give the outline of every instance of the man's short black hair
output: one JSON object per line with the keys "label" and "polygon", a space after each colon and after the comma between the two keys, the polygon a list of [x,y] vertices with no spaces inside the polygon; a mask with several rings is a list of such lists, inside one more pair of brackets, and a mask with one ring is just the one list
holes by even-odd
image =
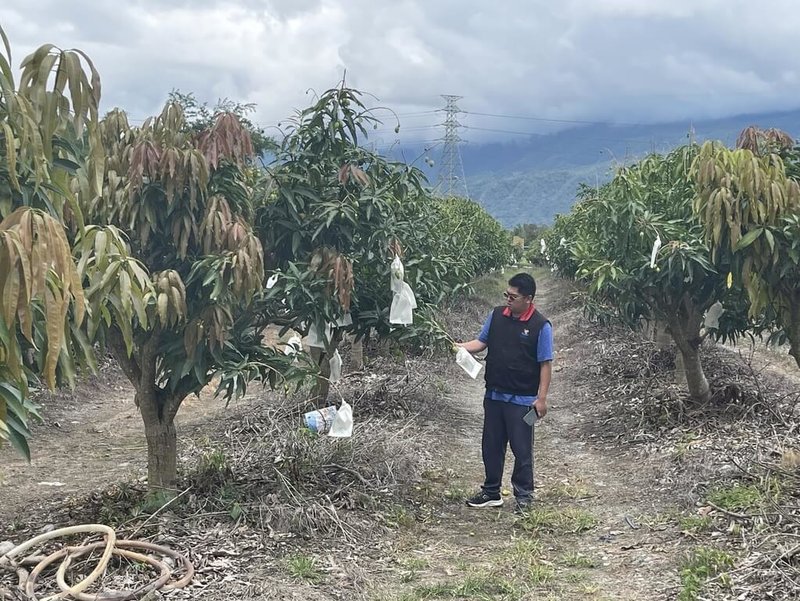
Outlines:
{"label": "man's short black hair", "polygon": [[517,288],[521,295],[535,297],[536,291],[536,282],[532,276],[523,272],[515,275],[509,279],[508,284],[511,287]]}

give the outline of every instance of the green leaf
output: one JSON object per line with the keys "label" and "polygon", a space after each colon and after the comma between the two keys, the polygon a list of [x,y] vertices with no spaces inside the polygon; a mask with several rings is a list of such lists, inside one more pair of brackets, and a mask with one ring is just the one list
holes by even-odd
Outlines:
{"label": "green leaf", "polygon": [[758,228],[750,231],[741,238],[736,246],[735,250],[741,250],[751,245],[765,230],[764,228]]}
{"label": "green leaf", "polygon": [[775,242],[773,234],[768,228],[764,228],[764,232],[768,243],[770,248],[770,251],[774,253],[775,249]]}
{"label": "green leaf", "polygon": [[22,391],[8,382],[0,381],[0,394],[6,403],[7,407],[26,424],[27,409],[24,406],[24,401]]}
{"label": "green leaf", "polygon": [[9,441],[15,449],[29,461],[31,457],[28,441],[30,437],[30,432],[25,424],[13,414],[6,415],[6,423],[8,427],[7,435]]}

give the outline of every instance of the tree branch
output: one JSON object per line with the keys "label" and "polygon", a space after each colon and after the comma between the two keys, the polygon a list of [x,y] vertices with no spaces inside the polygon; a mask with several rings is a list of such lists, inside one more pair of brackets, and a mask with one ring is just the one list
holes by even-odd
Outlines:
{"label": "tree branch", "polygon": [[157,349],[160,342],[160,330],[153,330],[149,336],[142,345],[140,357],[141,365],[141,377],[144,382],[155,382],[156,374],[156,367]]}
{"label": "tree branch", "polygon": [[140,367],[141,371],[139,388],[152,388],[156,396],[154,400],[157,405],[157,413],[160,421],[163,417],[163,397],[160,390],[156,385],[156,378],[157,372],[156,368],[157,350],[160,342],[161,334],[160,328],[156,328],[150,332],[148,336],[141,345],[140,358]]}
{"label": "tree branch", "polygon": [[118,328],[115,326],[109,330],[108,343],[115,358],[128,379],[135,388],[139,387],[142,375],[141,369],[134,356],[128,354],[122,334]]}
{"label": "tree branch", "polygon": [[199,392],[198,388],[199,382],[195,379],[185,375],[178,383],[174,392],[170,392],[166,390],[161,391],[164,395],[163,410],[164,417],[170,420],[175,418],[182,402],[188,395]]}

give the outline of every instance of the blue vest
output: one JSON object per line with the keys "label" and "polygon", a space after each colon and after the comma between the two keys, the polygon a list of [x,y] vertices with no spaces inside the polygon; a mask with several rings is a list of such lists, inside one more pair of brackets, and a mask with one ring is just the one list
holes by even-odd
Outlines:
{"label": "blue vest", "polygon": [[494,309],[488,335],[488,350],[485,374],[486,387],[499,392],[530,396],[538,395],[540,376],[540,364],[538,360],[538,340],[543,325],[549,322],[537,309],[527,321],[523,321],[504,316],[505,307],[500,306]]}

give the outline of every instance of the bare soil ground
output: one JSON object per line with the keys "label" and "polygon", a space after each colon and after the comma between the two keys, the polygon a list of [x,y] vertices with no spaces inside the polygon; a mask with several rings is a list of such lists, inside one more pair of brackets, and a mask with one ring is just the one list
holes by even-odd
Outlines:
{"label": "bare soil ground", "polygon": [[[369,360],[365,371],[347,375],[338,392],[354,406],[357,429],[349,442],[310,436],[299,427],[303,398],[258,392],[228,408],[207,396],[187,401],[178,415],[183,477],[181,506],[151,517],[142,505],[145,449],[143,432],[130,387],[111,365],[71,394],[43,396],[45,422],[35,428],[34,457],[29,465],[6,448],[0,450],[0,540],[20,542],[49,524],[59,526],[98,520],[115,526],[121,533],[166,543],[188,553],[199,570],[193,586],[169,597],[215,599],[354,599],[396,601],[436,599],[659,600],[793,598],[792,581],[798,568],[790,542],[797,541],[797,469],[800,459],[795,410],[798,379],[791,366],[767,353],[710,349],[707,363],[714,372],[715,405],[693,408],[670,381],[671,357],[635,336],[587,322],[568,285],[541,274],[537,305],[553,322],[557,355],[548,416],[536,426],[536,505],[522,518],[513,513],[513,497],[500,509],[471,510],[462,502],[483,480],[480,450],[482,379],[472,380],[449,360],[388,354]],[[458,305],[447,319],[449,329],[465,339],[474,336],[503,283],[497,278],[482,283],[480,297]]]}
{"label": "bare soil ground", "polygon": [[[103,489],[122,480],[136,480],[146,474],[146,443],[140,415],[135,405],[133,388],[113,363],[107,361],[101,367],[99,375],[90,377],[73,391],[41,392],[38,400],[43,407],[41,423],[34,424],[31,463],[26,461],[9,447],[0,448],[0,523],[14,519],[18,512],[27,510],[42,499],[85,494]],[[179,429],[184,432],[224,415],[224,404],[211,398],[210,394],[203,394],[201,398],[191,397],[182,405],[177,418]]]}

